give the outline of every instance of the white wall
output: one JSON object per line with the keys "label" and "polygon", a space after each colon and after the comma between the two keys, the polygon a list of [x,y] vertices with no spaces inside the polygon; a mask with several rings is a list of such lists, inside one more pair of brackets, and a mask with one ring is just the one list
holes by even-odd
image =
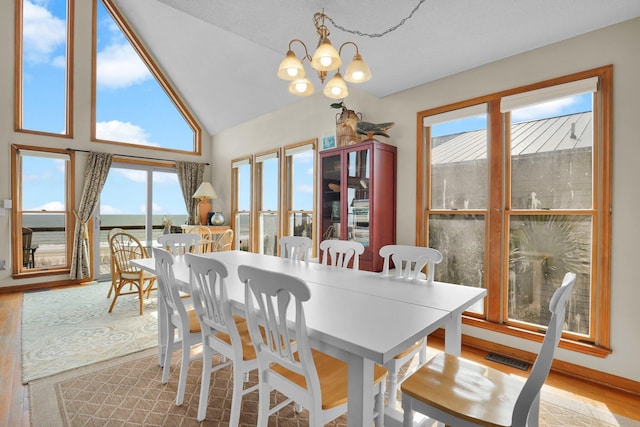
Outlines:
{"label": "white wall", "polygon": [[[378,100],[359,95],[350,96],[347,101],[350,108],[363,112],[366,120],[371,122],[396,121],[396,126],[390,130],[390,142],[398,147],[397,241],[401,244],[415,244],[416,132],[416,112],[491,93],[610,64],[614,64],[613,171],[613,207],[611,298],[611,345],[614,353],[604,359],[563,350],[557,352],[559,359],[640,382],[640,370],[637,360],[640,349],[640,339],[636,331],[638,302],[640,298],[640,285],[635,264],[640,231],[636,218],[640,209],[640,198],[637,188],[640,177],[640,148],[637,125],[640,115],[640,19],[636,19],[496,62]],[[230,159],[322,135],[332,130],[336,112],[327,108],[331,100],[315,95],[291,106],[213,136],[214,182],[225,204],[224,209],[228,215],[230,183]],[[465,326],[465,333],[537,353],[538,345],[527,341]]]}
{"label": "white wall", "polygon": [[[0,200],[11,199],[11,144],[28,145],[66,149],[71,148],[141,156],[148,156],[161,159],[208,162],[211,157],[211,136],[203,131],[202,148],[202,156],[180,155],[155,150],[150,154],[149,150],[144,150],[117,145],[91,142],[90,137],[91,110],[92,12],[92,1],[75,1],[75,53],[73,139],[29,134],[14,131],[14,30],[14,1],[1,1],[0,6],[0,83]],[[11,254],[11,211],[6,209],[6,216],[0,216],[0,260],[6,260],[7,270],[0,270],[0,288],[10,286],[68,279],[68,275],[33,279],[14,280],[11,276],[12,259]],[[87,154],[77,152],[75,169],[76,205],[80,202]],[[205,172],[205,178],[210,178],[210,166]]]}

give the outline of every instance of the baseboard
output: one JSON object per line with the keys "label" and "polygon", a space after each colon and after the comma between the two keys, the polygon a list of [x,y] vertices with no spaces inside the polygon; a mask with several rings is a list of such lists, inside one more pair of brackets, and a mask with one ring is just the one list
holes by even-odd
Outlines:
{"label": "baseboard", "polygon": [[[626,378],[588,368],[568,362],[557,360],[553,360],[552,370],[559,373],[577,378],[583,381],[597,384],[640,396],[640,382],[631,380]],[[500,354],[522,360],[527,361],[532,363],[536,358],[536,354],[517,349],[490,341],[467,335],[462,335],[462,345],[488,353],[491,352]],[[444,340],[444,330],[437,330],[429,336],[432,336]]]}

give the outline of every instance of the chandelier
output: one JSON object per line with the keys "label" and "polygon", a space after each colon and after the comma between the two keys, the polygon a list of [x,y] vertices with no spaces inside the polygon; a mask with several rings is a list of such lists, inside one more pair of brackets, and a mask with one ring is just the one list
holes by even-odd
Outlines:
{"label": "chandelier", "polygon": [[[325,18],[333,22],[323,11],[315,13],[313,19],[319,38],[318,44],[313,56],[309,56],[306,44],[298,39],[292,39],[289,43],[288,52],[278,68],[277,76],[283,80],[290,81],[288,89],[290,93],[300,96],[308,96],[314,93],[313,85],[307,77],[302,62],[308,60],[312,69],[316,70],[323,84],[329,72],[337,70],[333,76],[326,84],[323,90],[323,94],[328,97],[334,99],[346,98],[349,94],[345,80],[352,83],[359,83],[367,81],[371,78],[371,73],[369,68],[358,51],[358,47],[355,42],[348,41],[342,44],[338,50],[333,47],[328,37],[330,33],[325,24]],[[343,48],[348,45],[353,45],[356,51],[352,61],[347,67],[343,78],[340,72],[342,61],[340,57]],[[292,46],[296,41],[304,47],[304,54],[301,61],[292,50]]]}

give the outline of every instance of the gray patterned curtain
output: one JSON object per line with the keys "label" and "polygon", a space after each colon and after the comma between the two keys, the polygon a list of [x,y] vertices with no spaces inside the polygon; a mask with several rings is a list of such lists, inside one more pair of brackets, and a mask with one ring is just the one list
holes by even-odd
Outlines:
{"label": "gray patterned curtain", "polygon": [[78,209],[73,211],[76,217],[73,244],[73,251],[70,275],[70,279],[81,279],[90,277],[89,260],[88,235],[87,224],[95,208],[109,171],[112,161],[113,155],[106,153],[89,152],[84,178],[84,186],[83,191]]}
{"label": "gray patterned curtain", "polygon": [[201,163],[176,161],[176,168],[178,177],[187,209],[188,218],[187,223],[189,226],[195,224],[195,217],[197,209],[198,200],[192,197],[195,192],[203,180],[204,174],[205,164]]}

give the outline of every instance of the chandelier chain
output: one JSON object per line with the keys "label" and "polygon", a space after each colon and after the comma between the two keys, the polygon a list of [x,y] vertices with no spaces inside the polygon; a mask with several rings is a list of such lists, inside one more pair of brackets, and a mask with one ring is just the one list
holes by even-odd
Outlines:
{"label": "chandelier chain", "polygon": [[364,36],[372,38],[378,38],[383,36],[395,30],[404,24],[407,20],[411,19],[414,14],[426,0],[420,0],[419,2],[410,13],[409,15],[404,18],[397,24],[380,33],[367,33],[356,30],[351,30],[346,28],[339,25],[329,16],[325,15],[325,16],[331,23],[336,28],[345,32],[361,36]]}

